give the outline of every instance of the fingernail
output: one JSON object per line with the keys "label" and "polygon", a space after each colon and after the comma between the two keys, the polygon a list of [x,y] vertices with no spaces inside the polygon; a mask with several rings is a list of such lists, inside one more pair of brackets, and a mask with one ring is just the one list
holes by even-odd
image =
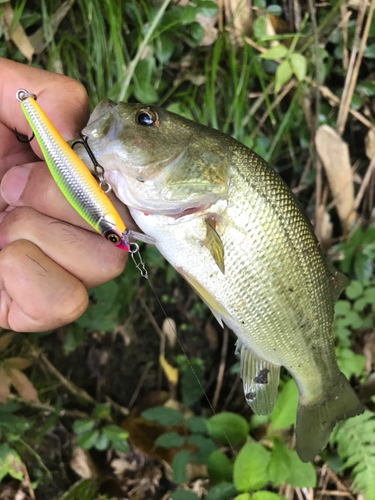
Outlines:
{"label": "fingernail", "polygon": [[21,167],[14,167],[7,172],[4,177],[1,184],[1,195],[5,201],[11,205],[15,203],[19,200],[26,185],[27,181],[29,177],[31,166],[25,166]]}

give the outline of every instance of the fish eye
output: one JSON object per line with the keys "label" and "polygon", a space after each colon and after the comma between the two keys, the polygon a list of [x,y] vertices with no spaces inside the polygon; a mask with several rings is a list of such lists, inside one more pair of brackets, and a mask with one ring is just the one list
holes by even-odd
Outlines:
{"label": "fish eye", "polygon": [[158,123],[158,118],[155,112],[149,109],[142,109],[136,113],[136,123],[143,126],[150,126],[154,125],[158,126],[159,122]]}
{"label": "fish eye", "polygon": [[113,233],[109,233],[111,234],[106,235],[107,240],[114,244],[118,244],[120,242],[120,238],[117,234]]}

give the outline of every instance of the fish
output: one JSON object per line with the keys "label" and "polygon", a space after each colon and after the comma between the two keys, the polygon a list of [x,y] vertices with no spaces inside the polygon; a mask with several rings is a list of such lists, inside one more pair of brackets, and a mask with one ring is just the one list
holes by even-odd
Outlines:
{"label": "fish", "polygon": [[117,247],[126,252],[130,252],[130,239],[140,239],[144,241],[153,242],[153,240],[140,233],[131,230],[127,228],[112,203],[96,181],[90,171],[78,156],[58,132],[36,101],[37,96],[24,89],[19,89],[16,94],[17,100],[21,103],[21,107],[39,145],[51,174],[65,197],[77,212],[98,232]]}
{"label": "fish", "polygon": [[144,233],[153,238],[159,251],[193,288],[209,308],[221,326],[225,324],[237,335],[236,348],[240,358],[245,399],[256,414],[269,414],[273,409],[278,390],[281,366],[285,367],[297,383],[299,395],[296,423],[296,451],[303,462],[311,461],[326,445],[333,428],[338,421],[361,414],[365,409],[337,364],[332,329],[335,302],[350,281],[325,260],[311,224],[291,190],[268,163],[246,146],[229,136],[153,105],[116,103],[107,99],[98,104],[83,132],[90,140],[91,147],[105,170],[105,178],[111,185],[119,199],[127,205],[134,220]]}

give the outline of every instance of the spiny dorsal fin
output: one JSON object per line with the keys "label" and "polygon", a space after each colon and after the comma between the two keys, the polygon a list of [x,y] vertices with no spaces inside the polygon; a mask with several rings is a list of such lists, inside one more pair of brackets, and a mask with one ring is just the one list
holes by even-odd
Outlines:
{"label": "spiny dorsal fin", "polygon": [[266,415],[272,412],[278,391],[280,371],[280,366],[269,362],[261,358],[248,349],[239,339],[236,346],[236,353],[240,353],[241,357],[241,376],[243,383],[245,397],[247,402],[255,413],[261,415]]}
{"label": "spiny dorsal fin", "polygon": [[203,244],[210,252],[212,256],[222,273],[224,274],[225,269],[224,264],[224,249],[223,244],[220,237],[215,228],[213,223],[212,218],[206,218],[205,223],[206,221],[206,228],[207,230],[206,237]]}
{"label": "spiny dorsal fin", "polygon": [[334,299],[337,300],[341,294],[344,290],[346,288],[350,285],[351,281],[343,274],[337,270],[333,264],[327,263],[328,270],[331,276],[332,284],[332,291]]}

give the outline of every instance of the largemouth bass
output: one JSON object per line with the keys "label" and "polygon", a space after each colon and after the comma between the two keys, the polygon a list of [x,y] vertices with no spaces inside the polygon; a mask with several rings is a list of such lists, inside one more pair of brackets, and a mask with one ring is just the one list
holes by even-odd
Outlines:
{"label": "largemouth bass", "polygon": [[157,248],[198,293],[221,325],[227,324],[238,337],[237,349],[241,357],[241,372],[246,400],[256,414],[266,414],[272,411],[277,393],[281,365],[290,372],[298,386],[299,394],[296,429],[296,450],[303,461],[312,460],[327,443],[334,425],[340,420],[360,414],[364,409],[336,362],[334,341],[331,333],[335,301],[349,281],[325,262],[311,225],[291,191],[275,171],[258,155],[231,137],[154,106],[118,103],[105,100],[96,107],[83,133],[89,137],[89,144],[106,171],[105,178],[111,184],[119,199],[129,207],[132,216],[140,228],[155,241]]}

